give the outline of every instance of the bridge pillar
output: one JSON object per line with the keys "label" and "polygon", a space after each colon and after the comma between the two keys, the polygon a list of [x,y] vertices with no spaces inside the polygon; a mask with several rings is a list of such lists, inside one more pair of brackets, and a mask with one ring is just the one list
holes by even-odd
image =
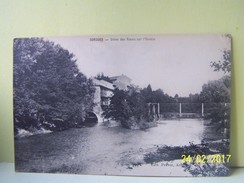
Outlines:
{"label": "bridge pillar", "polygon": [[204,103],[202,103],[202,117],[204,117]]}
{"label": "bridge pillar", "polygon": [[158,116],[160,119],[160,106],[158,102],[157,106],[158,104]]}
{"label": "bridge pillar", "polygon": [[182,117],[182,108],[180,107],[182,107],[181,104],[182,103],[179,103],[179,107],[180,117]]}
{"label": "bridge pillar", "polygon": [[153,115],[157,114],[156,113],[155,105],[152,105],[153,108],[152,109]]}
{"label": "bridge pillar", "polygon": [[149,102],[148,104],[148,113],[150,116],[151,112],[151,106]]}

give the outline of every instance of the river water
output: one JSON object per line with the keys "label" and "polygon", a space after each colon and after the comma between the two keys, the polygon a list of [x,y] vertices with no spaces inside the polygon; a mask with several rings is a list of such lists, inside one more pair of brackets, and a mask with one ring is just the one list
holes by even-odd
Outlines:
{"label": "river water", "polygon": [[119,127],[108,127],[98,124],[93,127],[79,128],[75,128],[63,131],[20,138],[15,140],[15,154],[16,170],[23,172],[49,172],[53,173],[60,172],[66,173],[120,175],[173,175],[175,174],[188,175],[188,173],[183,171],[182,167],[163,166],[164,164],[151,165],[149,164],[136,167],[131,167],[131,162],[137,162],[142,163],[144,154],[154,150],[156,147],[164,145],[173,146],[178,146],[189,145],[189,141],[195,144],[199,144],[203,138],[204,132],[204,121],[199,119],[182,119],[180,120],[168,120],[160,121],[157,127],[144,130],[130,130]]}

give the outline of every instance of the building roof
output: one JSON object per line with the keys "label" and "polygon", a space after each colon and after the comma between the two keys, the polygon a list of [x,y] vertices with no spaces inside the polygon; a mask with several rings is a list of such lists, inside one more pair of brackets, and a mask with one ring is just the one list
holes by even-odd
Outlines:
{"label": "building roof", "polygon": [[125,78],[130,81],[133,80],[127,76],[123,74],[122,75],[110,77],[111,80],[118,80],[116,79],[123,77],[121,78]]}
{"label": "building roof", "polygon": [[92,80],[95,85],[104,87],[105,88],[112,90],[114,90],[114,88],[113,84],[104,80],[100,80],[93,78]]}

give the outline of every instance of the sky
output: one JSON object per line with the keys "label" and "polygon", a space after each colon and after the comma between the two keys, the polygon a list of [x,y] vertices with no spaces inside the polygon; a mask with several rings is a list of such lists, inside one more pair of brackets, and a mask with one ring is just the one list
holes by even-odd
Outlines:
{"label": "sky", "polygon": [[216,72],[210,66],[210,62],[221,60],[223,55],[223,50],[230,49],[231,45],[229,37],[221,35],[138,35],[128,36],[123,34],[122,36],[79,36],[73,37],[49,37],[44,39],[55,42],[75,55],[78,67],[87,77],[91,77],[95,76],[99,73],[103,73],[108,76],[115,76],[123,74],[132,79],[132,83],[142,88],[146,87],[150,84],[153,90],[160,89],[171,96],[177,94],[182,97],[201,92],[202,85],[211,80],[215,80],[220,78],[225,74],[222,72]]}

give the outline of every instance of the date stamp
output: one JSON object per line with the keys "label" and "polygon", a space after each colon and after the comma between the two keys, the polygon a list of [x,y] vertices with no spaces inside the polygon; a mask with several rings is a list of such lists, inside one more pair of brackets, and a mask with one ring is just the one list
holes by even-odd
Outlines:
{"label": "date stamp", "polygon": [[188,155],[184,154],[180,157],[182,157],[182,163],[190,163],[195,162],[200,164],[211,163],[216,163],[214,164],[223,163],[229,163],[230,161],[231,155],[229,154],[212,154],[206,155],[202,154],[204,155],[197,154],[192,156],[193,155]]}

